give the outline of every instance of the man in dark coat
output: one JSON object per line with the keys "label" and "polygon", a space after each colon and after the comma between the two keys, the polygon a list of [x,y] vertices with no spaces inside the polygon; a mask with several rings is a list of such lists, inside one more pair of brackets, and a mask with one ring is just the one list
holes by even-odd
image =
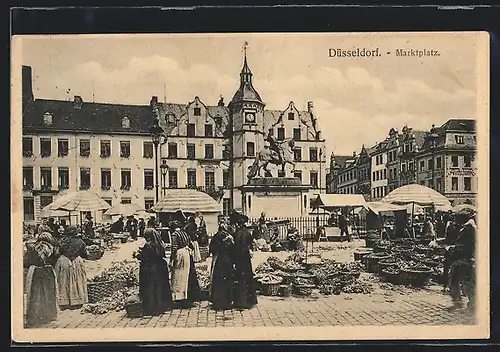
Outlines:
{"label": "man in dark coat", "polygon": [[245,215],[234,212],[230,218],[230,222],[236,229],[234,236],[235,250],[233,260],[235,270],[234,273],[235,282],[234,301],[233,305],[235,308],[246,309],[252,308],[254,306],[258,303],[251,260],[252,256],[252,252],[253,238],[246,226],[249,218]]}
{"label": "man in dark coat", "polygon": [[339,217],[338,221],[338,225],[340,230],[340,238],[341,242],[343,242],[343,238],[344,234],[345,234],[348,241],[350,241],[350,236],[348,230],[348,222],[346,217],[344,213],[342,213]]}

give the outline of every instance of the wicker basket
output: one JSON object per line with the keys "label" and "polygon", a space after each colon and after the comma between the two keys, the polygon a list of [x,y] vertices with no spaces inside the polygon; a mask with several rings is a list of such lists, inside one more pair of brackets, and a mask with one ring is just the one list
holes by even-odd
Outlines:
{"label": "wicker basket", "polygon": [[279,290],[281,282],[277,283],[262,283],[262,285],[260,291],[261,294],[267,296],[279,296]]}
{"label": "wicker basket", "polygon": [[294,292],[296,295],[305,296],[310,296],[315,286],[311,285],[294,285]]}
{"label": "wicker basket", "polygon": [[125,308],[127,315],[128,318],[139,318],[143,316],[142,303],[138,302],[136,303],[130,303],[125,305]]}
{"label": "wicker basket", "polygon": [[401,270],[401,282],[404,284],[413,286],[418,287],[422,287],[427,285],[433,272],[430,268],[425,270],[423,269],[417,269],[407,268]]}
{"label": "wicker basket", "polygon": [[290,297],[292,292],[291,286],[289,285],[280,285],[279,288],[279,295],[283,297]]}
{"label": "wicker basket", "polygon": [[100,247],[96,248],[90,248],[92,247],[88,248],[88,257],[87,259],[92,261],[99,260],[103,255],[104,254],[104,250]]}
{"label": "wicker basket", "polygon": [[380,274],[382,271],[383,270],[389,267],[396,265],[397,259],[396,259],[393,257],[387,259],[381,260],[375,264],[375,270],[377,271],[375,272]]}
{"label": "wicker basket", "polygon": [[392,257],[386,253],[373,253],[375,254],[368,255],[365,257],[366,263],[366,268],[367,272],[371,273],[375,273],[377,272],[377,268],[376,266],[379,261],[390,258]]}
{"label": "wicker basket", "polygon": [[291,284],[296,276],[294,274],[290,273],[283,272],[278,275],[282,277],[282,279],[283,279],[281,283],[284,285],[286,285]]}
{"label": "wicker basket", "polygon": [[396,285],[400,284],[400,277],[401,279],[400,271],[397,271],[396,273],[388,271],[387,269],[382,269],[381,274],[381,276],[382,280],[390,283]]}
{"label": "wicker basket", "polygon": [[88,282],[87,285],[89,303],[95,303],[106,297],[112,295],[116,290],[116,284],[114,280],[108,280],[110,281],[94,282]]}

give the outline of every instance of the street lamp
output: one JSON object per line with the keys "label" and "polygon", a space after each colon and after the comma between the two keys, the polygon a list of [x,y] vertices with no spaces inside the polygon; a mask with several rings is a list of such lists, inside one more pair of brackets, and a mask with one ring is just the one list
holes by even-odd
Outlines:
{"label": "street lamp", "polygon": [[434,182],[434,178],[435,172],[434,174],[435,166],[435,156],[436,140],[439,136],[436,134],[434,125],[432,125],[430,137],[431,139],[431,144],[430,148],[431,150],[432,166],[431,173],[433,190],[437,188]]}
{"label": "street lamp", "polygon": [[163,190],[162,195],[165,196],[166,194],[167,183],[166,182],[166,175],[169,167],[166,163],[166,160],[162,160],[162,163],[160,167],[162,171],[163,184],[162,187]]}
{"label": "street lamp", "polygon": [[155,118],[155,121],[153,125],[150,129],[150,132],[152,140],[154,146],[155,158],[155,186],[156,202],[160,201],[159,200],[159,196],[158,173],[158,147],[161,141],[161,139],[163,135],[164,130],[159,126],[159,123],[158,118]]}

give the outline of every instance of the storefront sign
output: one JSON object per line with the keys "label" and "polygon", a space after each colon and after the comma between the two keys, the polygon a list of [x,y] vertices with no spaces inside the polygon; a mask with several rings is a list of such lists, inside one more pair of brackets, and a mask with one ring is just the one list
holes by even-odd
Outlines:
{"label": "storefront sign", "polygon": [[475,176],[475,171],[472,169],[452,169],[447,172],[447,176],[449,177],[452,176]]}

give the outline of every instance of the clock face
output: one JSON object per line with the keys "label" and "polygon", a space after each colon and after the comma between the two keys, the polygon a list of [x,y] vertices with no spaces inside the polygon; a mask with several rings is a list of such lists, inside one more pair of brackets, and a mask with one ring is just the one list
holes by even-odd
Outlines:
{"label": "clock face", "polygon": [[255,122],[255,114],[253,113],[247,113],[246,116],[246,122],[250,122],[251,123]]}

